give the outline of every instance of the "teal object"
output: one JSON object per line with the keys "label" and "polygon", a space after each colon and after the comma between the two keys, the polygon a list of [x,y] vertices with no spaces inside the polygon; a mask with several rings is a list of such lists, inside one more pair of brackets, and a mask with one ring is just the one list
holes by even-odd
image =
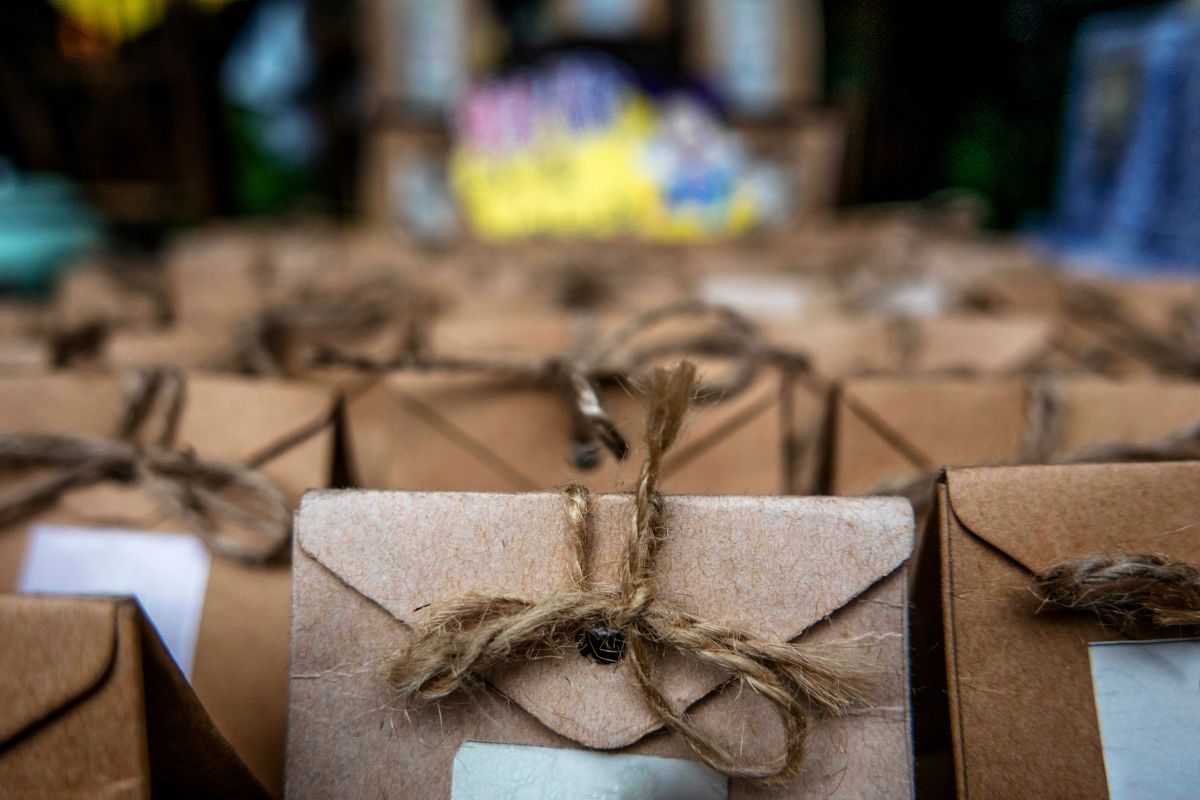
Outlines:
{"label": "teal object", "polygon": [[102,221],[85,201],[74,183],[55,175],[17,172],[0,162],[0,289],[29,293],[43,292],[49,289],[56,275],[75,259],[99,244],[103,237]]}

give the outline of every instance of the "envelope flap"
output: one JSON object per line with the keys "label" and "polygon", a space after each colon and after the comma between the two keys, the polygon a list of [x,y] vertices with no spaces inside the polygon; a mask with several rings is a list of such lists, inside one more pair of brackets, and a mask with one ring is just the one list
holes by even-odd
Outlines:
{"label": "envelope flap", "polygon": [[1200,497],[1194,489],[1200,484],[1200,463],[1185,463],[1011,467],[950,470],[947,475],[951,508],[964,527],[1031,570],[1041,570],[1071,557],[1104,552],[1151,552],[1186,561],[1200,561],[1200,536],[1196,528],[1200,515]]}
{"label": "envelope flap", "polygon": [[1025,424],[1026,387],[1020,378],[1000,378],[976,380],[936,377],[903,378],[881,377],[850,380],[845,383],[842,396],[844,404],[870,427],[881,431],[886,442],[895,440],[909,452],[919,455],[927,469],[955,463],[978,463],[982,460],[1007,456],[1019,445]]}
{"label": "envelope flap", "polygon": [[[894,498],[875,499],[669,496],[666,507],[667,534],[655,578],[660,598],[719,623],[743,627],[759,637],[788,642],[896,569],[912,552],[913,528],[911,506]],[[349,585],[409,625],[419,621],[423,609],[469,593],[506,595],[534,601],[571,587],[569,569],[570,540],[561,497],[552,493],[509,495],[452,493],[322,492],[307,494],[300,513],[299,546]],[[573,654],[565,658],[522,663],[491,676],[495,685],[556,732],[592,747],[621,748],[660,727],[634,689],[625,664],[600,665]],[[593,497],[590,567],[594,584],[615,584],[632,502],[626,494]],[[679,658],[668,658],[659,667],[663,688],[673,704],[686,708],[729,678]]]}
{"label": "envelope flap", "polygon": [[0,708],[0,746],[38,722],[52,715],[91,690],[104,679],[116,654],[116,606],[110,601],[28,596],[7,596],[0,599]]}

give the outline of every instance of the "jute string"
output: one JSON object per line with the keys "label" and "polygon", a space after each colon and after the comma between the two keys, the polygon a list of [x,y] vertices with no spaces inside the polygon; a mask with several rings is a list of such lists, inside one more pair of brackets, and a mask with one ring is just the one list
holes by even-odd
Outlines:
{"label": "jute string", "polygon": [[[658,485],[664,456],[677,437],[694,394],[695,368],[686,361],[674,370],[654,369],[648,377],[649,412],[645,430],[646,456],[633,497],[633,509],[617,586],[591,585],[587,560],[589,494],[582,486],[568,486],[563,492],[573,548],[569,566],[574,588],[534,602],[511,596],[468,595],[429,610],[412,638],[391,663],[389,681],[400,699],[409,703],[436,701],[464,689],[479,686],[490,669],[505,663],[564,654],[575,647],[580,636],[595,630],[619,630],[625,638],[624,653],[647,707],[667,729],[679,735],[702,762],[729,776],[784,783],[802,772],[810,710],[841,716],[862,700],[872,683],[870,671],[858,660],[833,647],[763,641],[748,632],[701,618],[658,596],[654,580],[657,558],[667,533]],[[783,723],[785,741],[782,757],[764,764],[746,760],[671,707],[658,684],[656,648],[670,649],[731,674],[738,681],[770,701]]]}
{"label": "jute string", "polygon": [[[180,520],[216,554],[251,564],[263,563],[281,556],[290,535],[291,513],[277,490],[259,473],[242,465],[197,457],[193,451],[170,448],[184,400],[184,385],[178,375],[154,371],[135,372],[115,439],[24,433],[0,433],[0,471],[42,470],[37,476],[0,490],[0,527],[8,525],[51,506],[70,491],[112,481],[144,488],[164,513]],[[253,542],[223,531],[221,521],[239,526],[254,534]],[[159,431],[143,440],[155,411],[160,413]]]}
{"label": "jute string", "polygon": [[[531,361],[509,361],[493,358],[467,358],[411,353],[398,358],[381,360],[352,356],[325,347],[314,354],[314,364],[381,373],[396,371],[480,373],[534,386],[548,386],[562,393],[573,413],[575,462],[581,467],[593,466],[598,460],[600,444],[620,460],[628,454],[629,445],[601,401],[601,388],[606,385],[635,383],[650,363],[669,358],[705,355],[729,359],[735,365],[726,379],[697,386],[694,396],[697,403],[717,403],[734,397],[750,385],[765,362],[776,363],[798,372],[807,368],[807,360],[801,355],[768,347],[753,323],[730,308],[694,301],[666,305],[637,314],[616,330],[574,353]],[[695,322],[711,321],[714,325],[708,332],[694,333],[637,347],[634,341],[656,327],[675,320]]]}
{"label": "jute string", "polygon": [[423,323],[432,311],[434,300],[389,276],[359,282],[337,291],[304,290],[283,301],[268,306],[239,324],[235,331],[232,351],[225,366],[239,372],[267,376],[282,376],[289,371],[289,357],[294,349],[328,346],[331,340],[369,335],[393,324],[397,325],[397,349],[403,353],[418,348]]}
{"label": "jute string", "polygon": [[1094,613],[1107,623],[1128,631],[1144,620],[1157,627],[1200,627],[1200,566],[1166,558],[1158,555],[1131,554],[1127,555],[1091,555],[1067,561],[1035,574],[1034,593],[1041,599],[1043,608]]}

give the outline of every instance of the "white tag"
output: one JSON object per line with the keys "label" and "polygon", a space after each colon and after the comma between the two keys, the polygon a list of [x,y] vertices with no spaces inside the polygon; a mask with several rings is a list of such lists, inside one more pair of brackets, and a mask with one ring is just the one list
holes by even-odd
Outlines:
{"label": "white tag", "polygon": [[33,527],[18,586],[20,592],[86,595],[133,595],[137,597],[182,672],[190,679],[211,560],[209,552],[196,537],[186,534],[151,533],[111,529],[39,524]]}
{"label": "white tag", "polygon": [[1111,800],[1182,800],[1200,797],[1200,639],[1102,642],[1088,644],[1093,686],[1109,792]]}
{"label": "white tag", "polygon": [[758,320],[775,321],[795,320],[805,313],[807,297],[804,284],[797,278],[773,275],[731,274],[713,274],[704,277],[698,288],[699,298],[708,303],[727,306],[745,315]]}
{"label": "white tag", "polygon": [[521,745],[465,742],[456,753],[453,766],[451,800],[495,800],[499,798],[517,798],[524,800],[728,800],[728,779],[702,763],[670,758]]}

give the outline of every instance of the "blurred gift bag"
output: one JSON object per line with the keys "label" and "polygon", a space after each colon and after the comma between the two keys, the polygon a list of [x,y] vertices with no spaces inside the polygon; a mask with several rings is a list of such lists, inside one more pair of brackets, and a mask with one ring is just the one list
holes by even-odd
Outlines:
{"label": "blurred gift bag", "polygon": [[58,374],[0,379],[0,465],[4,466],[0,503],[0,589],[63,593],[137,594],[214,722],[267,788],[277,790],[281,784],[285,710],[290,570],[286,563],[292,510],[303,491],[328,484],[332,458],[333,393],[317,388],[212,376],[140,371],[124,376]]}
{"label": "blurred gift bag", "polygon": [[651,364],[682,355],[697,356],[707,380],[697,390],[699,401],[676,451],[667,458],[664,481],[669,492],[706,494],[777,494],[789,491],[792,477],[791,443],[793,375],[806,369],[802,359],[769,348],[755,328],[730,311],[716,307],[685,303],[615,319],[538,315],[442,321],[432,329],[429,357],[390,364],[362,362],[361,366],[382,376],[374,386],[346,401],[346,428],[350,467],[356,486],[422,490],[525,491],[552,488],[571,478],[600,491],[627,487],[634,478],[641,451],[625,438],[642,427],[641,377]]}
{"label": "blurred gift bag", "polygon": [[268,796],[213,724],[134,601],[94,598],[0,596],[0,779],[5,798],[250,798]]}
{"label": "blurred gift bag", "polygon": [[1200,625],[1200,498],[1194,490],[1200,480],[1200,463],[1044,466],[950,470],[938,487],[950,728],[960,797],[1148,798],[1193,796],[1200,788],[1200,766],[1194,756],[1200,730],[1200,701],[1195,690],[1200,674],[1200,641],[1194,638]]}

